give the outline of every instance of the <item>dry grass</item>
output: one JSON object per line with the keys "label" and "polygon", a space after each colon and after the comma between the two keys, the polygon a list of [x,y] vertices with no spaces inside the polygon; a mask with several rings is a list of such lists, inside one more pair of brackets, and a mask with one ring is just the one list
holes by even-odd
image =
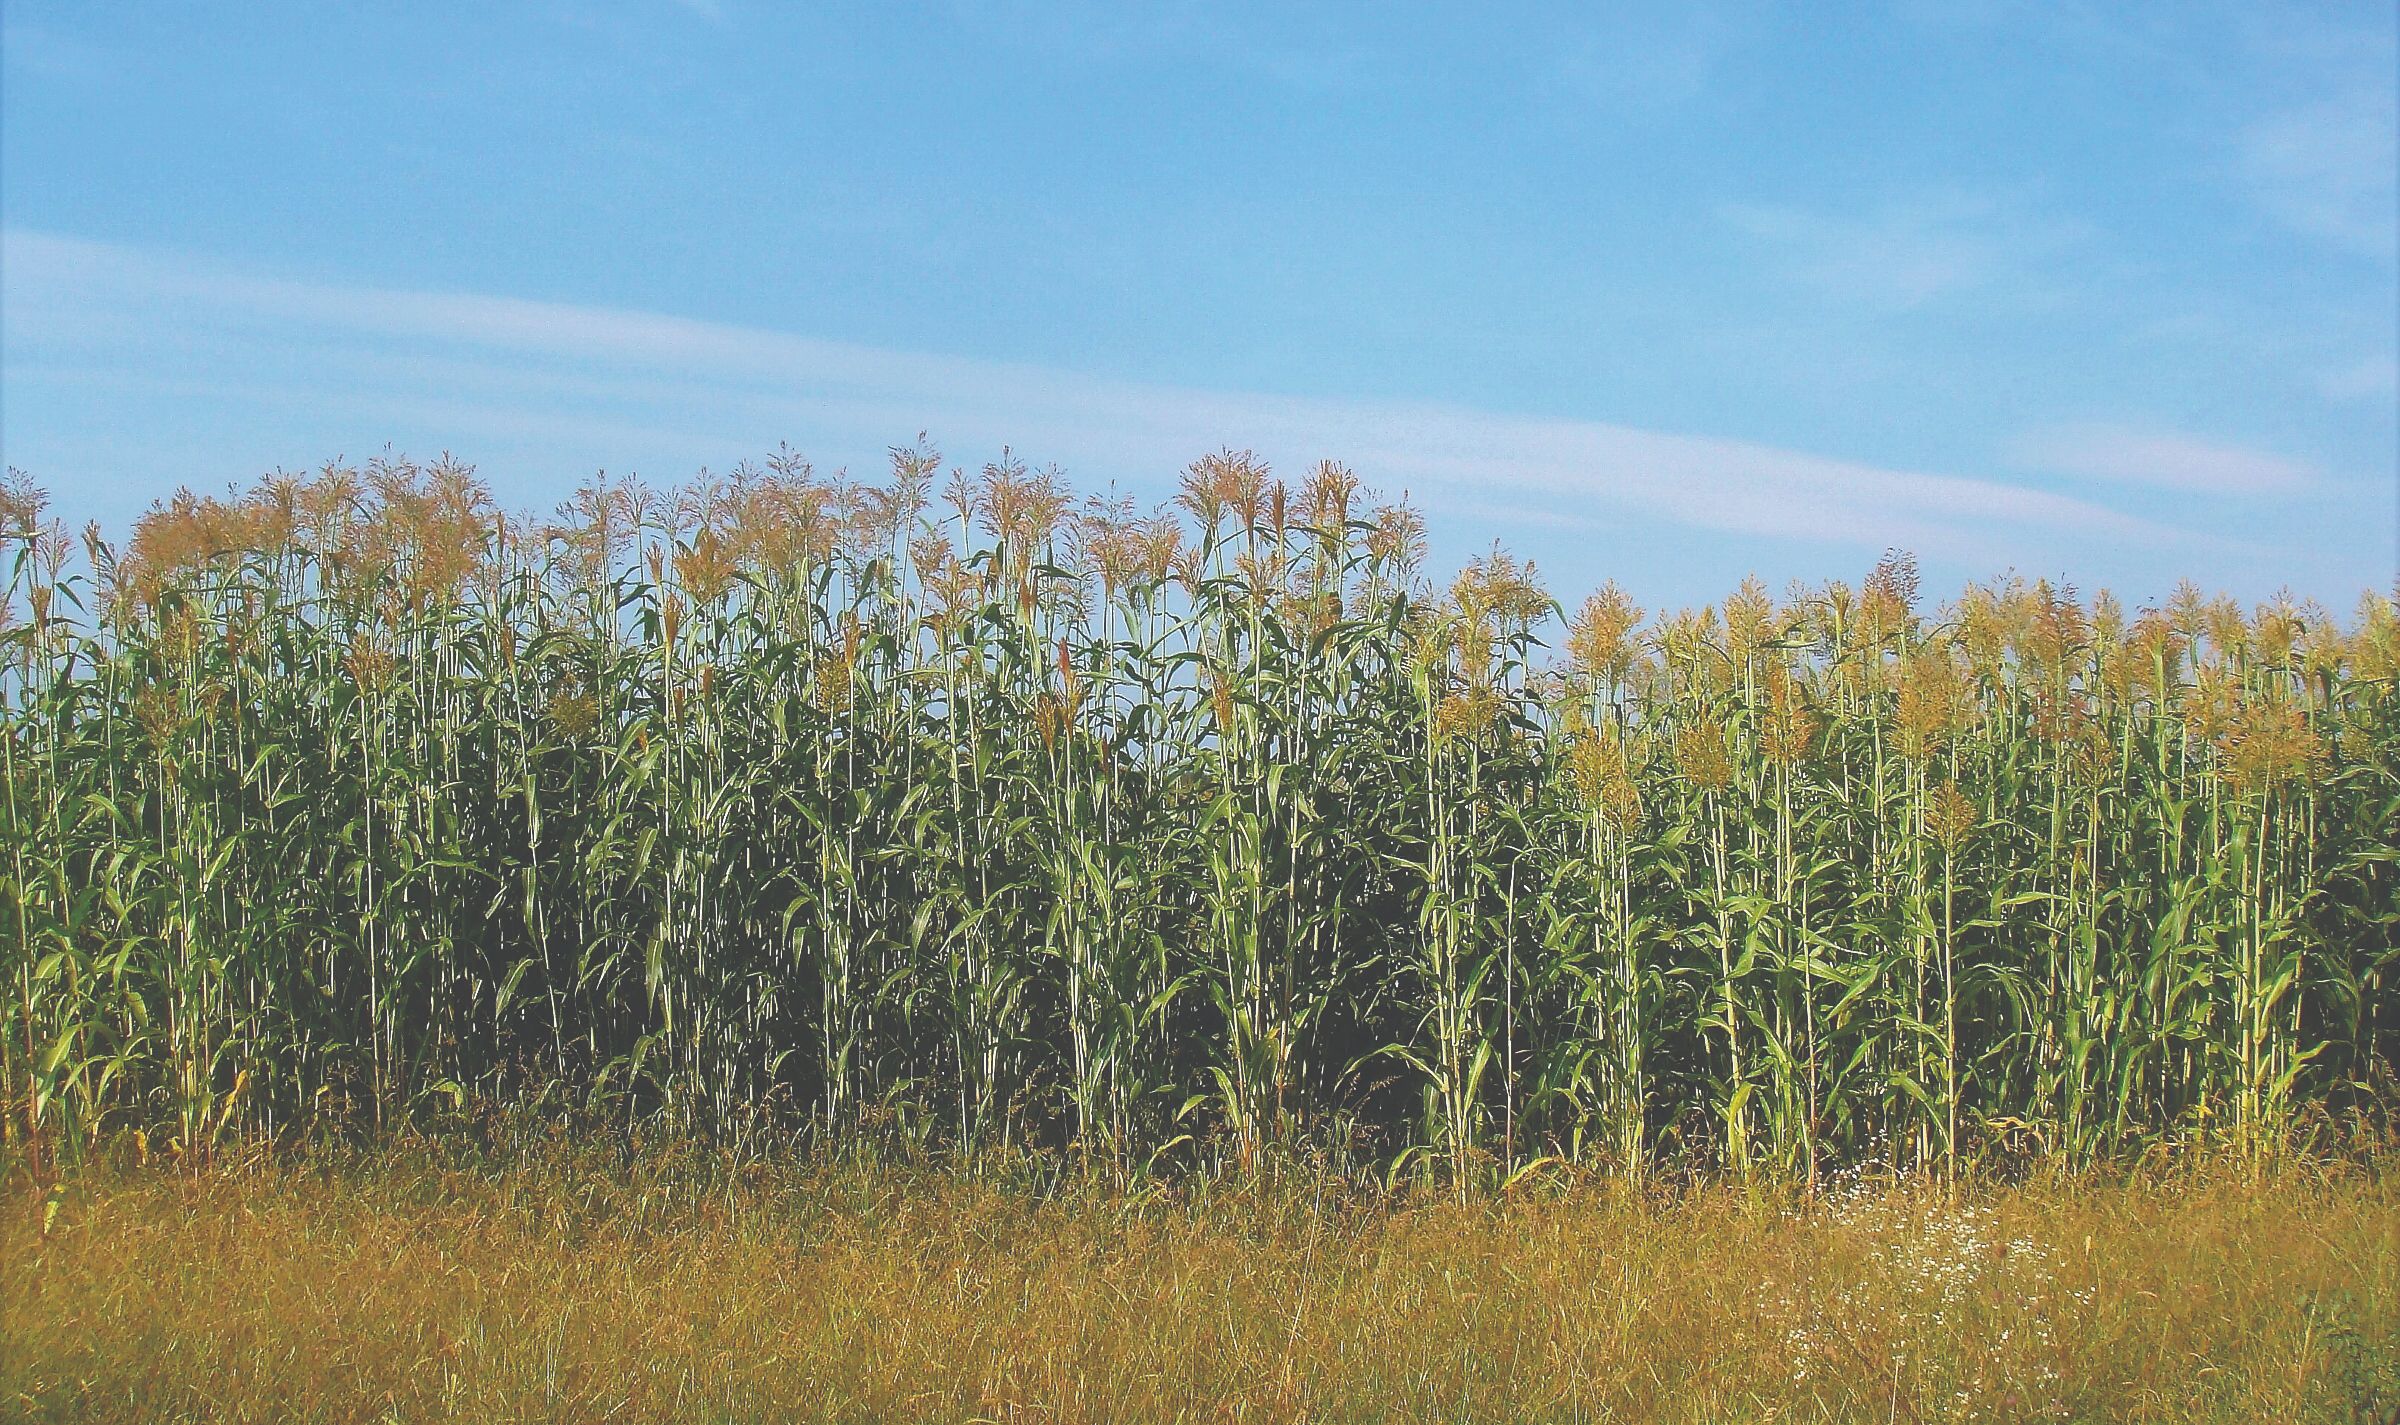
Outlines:
{"label": "dry grass", "polygon": [[49,1196],[17,1182],[0,1225],[0,1404],[35,1420],[1694,1420],[2384,1420],[2400,1405],[2400,1184],[2385,1166],[2068,1180],[1945,1196],[1920,1184],[1852,1189],[1811,1207],[1720,1187],[1650,1199],[1547,1187],[1505,1203],[1375,1204],[1324,1186],[1034,1195],[968,1176],[760,1168],[731,1172],[565,1152],[505,1165],[388,1152],[356,1161],[101,1173]]}

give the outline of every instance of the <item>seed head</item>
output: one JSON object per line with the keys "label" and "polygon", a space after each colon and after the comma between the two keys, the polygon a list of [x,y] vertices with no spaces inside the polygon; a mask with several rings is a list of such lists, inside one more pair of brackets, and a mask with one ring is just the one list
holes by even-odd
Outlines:
{"label": "seed head", "polygon": [[1680,729],[1675,736],[1675,753],[1678,771],[1695,790],[1705,793],[1722,791],[1732,783],[1734,770],[1726,746],[1726,731],[1723,724],[1710,717],[1702,717]]}
{"label": "seed head", "polygon": [[1980,818],[1976,805],[1949,782],[1935,786],[1928,795],[1925,815],[1928,830],[1947,855],[1955,855],[1977,828]]}
{"label": "seed head", "polygon": [[735,570],[735,550],[729,538],[712,528],[704,527],[694,532],[688,545],[676,554],[674,564],[677,581],[690,598],[703,607],[714,605],[730,586]]}
{"label": "seed head", "polygon": [[1494,727],[1502,711],[1502,703],[1498,694],[1487,686],[1478,685],[1445,694],[1436,702],[1433,715],[1433,738],[1437,745],[1464,740],[1479,740]]}
{"label": "seed head", "polygon": [[1808,706],[1802,689],[1784,668],[1777,666],[1770,669],[1766,684],[1766,705],[1761,722],[1761,749],[1770,762],[1784,766],[1794,765],[1806,758],[1813,744],[1819,722]]}
{"label": "seed head", "polygon": [[1902,637],[1912,627],[1919,582],[1915,557],[1906,551],[1888,549],[1862,586],[1858,615],[1860,639],[1869,647],[1880,648]]}
{"label": "seed head", "polygon": [[573,743],[583,741],[597,725],[599,710],[598,699],[590,693],[578,690],[568,684],[553,692],[546,702],[545,709],[546,716],[563,740]]}
{"label": "seed head", "polygon": [[2346,654],[2355,676],[2389,684],[2400,678],[2400,608],[2392,597],[2371,593],[2362,598]]}
{"label": "seed head", "polygon": [[1961,674],[1946,649],[1920,651],[1901,665],[1896,694],[1894,737],[1903,756],[1912,760],[1926,758],[1964,727],[1971,706]]}
{"label": "seed head", "polygon": [[1624,831],[1638,821],[1641,807],[1639,787],[1634,774],[1634,751],[1625,737],[1612,729],[1604,731],[1586,726],[1572,734],[1567,749],[1568,775],[1580,799],[1612,830]]}
{"label": "seed head", "polygon": [[2256,607],[2252,622],[2252,644],[2257,657],[2267,665],[2278,668],[2289,668],[2308,621],[2288,591]]}
{"label": "seed head", "polygon": [[1312,470],[1304,483],[1302,493],[1302,521],[1338,541],[1349,519],[1351,504],[1359,489],[1359,482],[1347,466],[1332,461],[1320,461]]}
{"label": "seed head", "polygon": [[170,686],[154,682],[135,695],[132,709],[136,721],[156,752],[163,752],[181,731],[184,724],[183,700]]}
{"label": "seed head", "polygon": [[1746,667],[1775,636],[1775,605],[1764,584],[1754,576],[1745,578],[1732,596],[1725,601],[1724,614],[1727,651],[1736,664]]}
{"label": "seed head", "polygon": [[1404,502],[1381,506],[1373,514],[1373,528],[1368,535],[1367,548],[1371,561],[1387,576],[1404,579],[1413,573],[1426,554],[1425,525],[1420,514]]}
{"label": "seed head", "polygon": [[1237,706],[1231,677],[1220,669],[1208,669],[1209,704],[1217,729],[1221,735],[1230,734],[1234,728]]}
{"label": "seed head", "polygon": [[2296,703],[2282,696],[2253,699],[2240,707],[2218,742],[2228,782],[2241,796],[2266,795],[2322,777],[2329,760],[2323,739],[2310,727],[2304,710]]}
{"label": "seed head", "polygon": [[2220,663],[2199,668],[2194,683],[2183,699],[2180,711],[2185,734],[2190,743],[2205,746],[2218,742],[2232,726],[2239,708],[2238,688]]}
{"label": "seed head", "polygon": [[1071,731],[1075,720],[1075,710],[1072,702],[1060,694],[1045,690],[1037,696],[1035,706],[1035,723],[1046,750],[1054,752]]}
{"label": "seed head", "polygon": [[1622,681],[1636,652],[1630,636],[1644,616],[1644,611],[1612,580],[1587,598],[1570,628],[1567,648],[1577,672],[1613,684]]}

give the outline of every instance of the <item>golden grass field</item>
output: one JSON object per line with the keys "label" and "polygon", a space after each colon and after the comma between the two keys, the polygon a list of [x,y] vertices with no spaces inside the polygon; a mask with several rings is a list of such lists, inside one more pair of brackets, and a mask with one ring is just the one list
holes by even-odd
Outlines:
{"label": "golden grass field", "polygon": [[1723,1186],[1632,1193],[1608,1184],[1541,1183],[1496,1200],[1392,1200],[1293,1174],[1244,1187],[1029,1187],[1009,1174],[711,1164],[580,1147],[489,1161],[431,1147],[187,1169],[120,1166],[48,1190],[18,1175],[0,1221],[0,1410],[30,1420],[161,1421],[1281,1421],[2382,1421],[2400,1411],[2400,1184],[2389,1159],[2258,1171],[2185,1167],[1945,1191],[1924,1182],[1839,1182],[1817,1200]]}

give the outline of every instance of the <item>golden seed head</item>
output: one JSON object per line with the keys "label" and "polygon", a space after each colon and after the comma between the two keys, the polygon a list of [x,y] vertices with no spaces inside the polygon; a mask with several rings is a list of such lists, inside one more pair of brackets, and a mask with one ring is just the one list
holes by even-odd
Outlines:
{"label": "golden seed head", "polygon": [[2239,689],[2221,666],[2212,664],[2198,669],[2194,684],[2183,697],[2180,714],[2186,737],[2195,744],[2207,745],[2217,742],[2232,725],[2239,708]]}
{"label": "golden seed head", "polygon": [[549,721],[562,738],[570,742],[579,742],[585,739],[597,725],[599,714],[599,701],[593,694],[569,689],[554,692],[547,700],[544,710]]}
{"label": "golden seed head", "polygon": [[1903,755],[1913,760],[1929,756],[1964,727],[1971,706],[1962,676],[1946,650],[1923,650],[1901,664],[1896,690],[1894,735]]}
{"label": "golden seed head", "polygon": [[1914,555],[1902,550],[1887,550],[1862,586],[1857,614],[1859,638],[1869,647],[1881,647],[1903,636],[1913,623],[1919,581]]}
{"label": "golden seed head", "polygon": [[1674,746],[1678,771],[1695,789],[1705,793],[1720,792],[1732,783],[1734,770],[1727,748],[1725,726],[1714,719],[1703,717],[1677,730]]}
{"label": "golden seed head", "polygon": [[2020,611],[2014,631],[2019,659],[2031,670],[2041,675],[2062,675],[2090,642],[2090,623],[2072,588],[2054,589],[2047,580],[2038,581],[2030,590],[2021,591],[2018,602]]}
{"label": "golden seed head", "polygon": [[2328,750],[2321,736],[2309,725],[2304,708],[2285,697],[2261,697],[2240,705],[2218,740],[2227,780],[2240,795],[2271,795],[2280,790],[2322,777],[2329,763]]}
{"label": "golden seed head", "polygon": [[1210,708],[1220,734],[1230,733],[1234,729],[1237,706],[1231,678],[1220,670],[1208,670]]}
{"label": "golden seed head", "polygon": [[361,694],[376,692],[389,682],[396,663],[394,655],[370,638],[362,637],[352,643],[343,658],[345,671]]}
{"label": "golden seed head", "polygon": [[735,550],[731,541],[714,529],[704,527],[696,531],[687,546],[676,554],[674,564],[676,578],[685,593],[703,608],[715,604],[730,586],[735,570]]}
{"label": "golden seed head", "polygon": [[1437,745],[1463,740],[1478,740],[1491,730],[1498,721],[1503,710],[1502,700],[1496,692],[1485,686],[1472,686],[1463,690],[1446,693],[1436,702],[1433,713],[1433,738]]}
{"label": "golden seed head", "polygon": [[2252,643],[2257,657],[2268,665],[2281,668],[2290,666],[2307,624],[2306,617],[2288,592],[2257,606],[2252,622]]}
{"label": "golden seed head", "polygon": [[1367,549],[1371,560],[1387,575],[1405,577],[1414,572],[1426,555],[1425,524],[1418,512],[1404,503],[1380,506],[1373,514],[1373,527],[1368,536]]}
{"label": "golden seed head", "polygon": [[1748,665],[1775,637],[1775,603],[1762,581],[1751,575],[1744,579],[1733,595],[1726,600],[1724,611],[1727,651],[1737,663]]}
{"label": "golden seed head", "polygon": [[0,478],[0,537],[31,541],[42,528],[42,518],[50,503],[48,494],[36,484],[26,472],[10,466]]}
{"label": "golden seed head", "polygon": [[1588,597],[1570,627],[1567,650],[1577,671],[1609,683],[1622,682],[1636,652],[1630,636],[1645,614],[1613,580]]}
{"label": "golden seed head", "polygon": [[1813,745],[1819,722],[1808,706],[1802,689],[1784,668],[1777,666],[1769,671],[1766,686],[1767,701],[1761,725],[1761,747],[1769,762],[1790,767],[1805,759]]}
{"label": "golden seed head", "polygon": [[1472,621],[1489,620],[1503,630],[1519,630],[1530,627],[1548,615],[1552,602],[1539,583],[1536,570],[1530,562],[1521,563],[1497,547],[1488,555],[1470,562],[1453,583],[1452,598],[1459,611]]}
{"label": "golden seed head", "polygon": [[1075,716],[1074,707],[1068,698],[1046,690],[1036,696],[1035,723],[1047,751],[1055,752],[1072,730]]}
{"label": "golden seed head", "polygon": [[1582,723],[1570,732],[1566,756],[1569,779],[1580,800],[1612,830],[1624,831],[1639,819],[1641,804],[1639,788],[1635,777],[1637,749],[1627,738],[1613,729],[1601,730]]}
{"label": "golden seed head", "polygon": [[1954,855],[1974,832],[1981,821],[1976,806],[1951,783],[1944,782],[1932,789],[1927,798],[1926,815],[1928,830],[1946,853]]}
{"label": "golden seed head", "polygon": [[162,752],[183,728],[184,718],[181,698],[170,686],[154,682],[137,693],[133,702],[133,712],[136,721],[155,750]]}
{"label": "golden seed head", "polygon": [[1305,480],[1302,493],[1302,518],[1305,523],[1337,538],[1349,521],[1351,505],[1359,490],[1359,482],[1347,466],[1331,461],[1319,461]]}
{"label": "golden seed head", "polygon": [[2250,630],[2238,604],[2229,598],[2222,597],[2208,603],[2200,613],[2200,624],[2213,656],[2220,662],[2236,657],[2250,645]]}
{"label": "golden seed head", "polygon": [[2354,676],[2388,683],[2400,678],[2400,608],[2391,597],[2370,593],[2362,598],[2346,655]]}

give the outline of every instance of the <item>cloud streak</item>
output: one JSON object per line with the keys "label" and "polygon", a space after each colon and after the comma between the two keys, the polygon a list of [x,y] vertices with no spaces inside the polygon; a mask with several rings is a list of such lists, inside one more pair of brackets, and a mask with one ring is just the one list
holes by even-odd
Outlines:
{"label": "cloud streak", "polygon": [[2389,87],[2379,82],[2264,118],[2249,127],[2239,144],[2242,169],[2260,203],[2278,222],[2363,257],[2387,263],[2395,256],[2395,171],[2400,165],[2400,101]]}
{"label": "cloud streak", "polygon": [[[160,254],[22,230],[4,234],[11,368],[59,373],[159,361],[210,380],[211,350],[277,348],[288,355],[279,381],[252,383],[250,400],[275,408],[331,403],[377,419],[408,418],[447,432],[540,434],[608,426],[687,450],[710,451],[752,431],[855,434],[868,449],[928,425],[952,442],[1015,446],[1064,461],[1087,476],[1120,472],[1154,479],[1229,439],[1291,464],[1328,454],[1348,461],[1379,485],[1507,524],[1531,511],[1566,524],[1639,517],[1687,529],[1871,548],[1894,544],[1989,564],[2086,542],[2213,543],[2081,498],[1990,479],[1886,468],[1752,442],[1595,422],[1527,417],[1432,403],[1327,399],[1141,384],[1016,363],[905,352],[644,312],[477,295],[302,282],[256,276]],[[2220,464],[2208,478],[2256,479],[2261,471]],[[2100,464],[2124,471],[2142,464],[2127,447]],[[17,402],[14,420],[40,419]]]}
{"label": "cloud streak", "polygon": [[2040,431],[2019,442],[2020,457],[2037,468],[2095,481],[2136,484],[2185,493],[2231,496],[2261,496],[2296,493],[2318,484],[2318,473],[2304,463],[2255,449],[2208,441],[2184,434],[2116,425],[2086,424]]}
{"label": "cloud streak", "polygon": [[2346,402],[2363,402],[2389,409],[2400,399],[2400,360],[2390,355],[2364,357],[2350,365],[2321,373],[2318,387],[2329,399]]}
{"label": "cloud streak", "polygon": [[1863,304],[1887,312],[1908,312],[1969,297],[2037,303],[2055,303],[2059,294],[2046,269],[2084,244],[2091,234],[2080,224],[2036,217],[1989,196],[1951,192],[1924,194],[1857,213],[1836,213],[1773,205],[1732,205],[1723,215],[1789,283],[1837,302]]}

